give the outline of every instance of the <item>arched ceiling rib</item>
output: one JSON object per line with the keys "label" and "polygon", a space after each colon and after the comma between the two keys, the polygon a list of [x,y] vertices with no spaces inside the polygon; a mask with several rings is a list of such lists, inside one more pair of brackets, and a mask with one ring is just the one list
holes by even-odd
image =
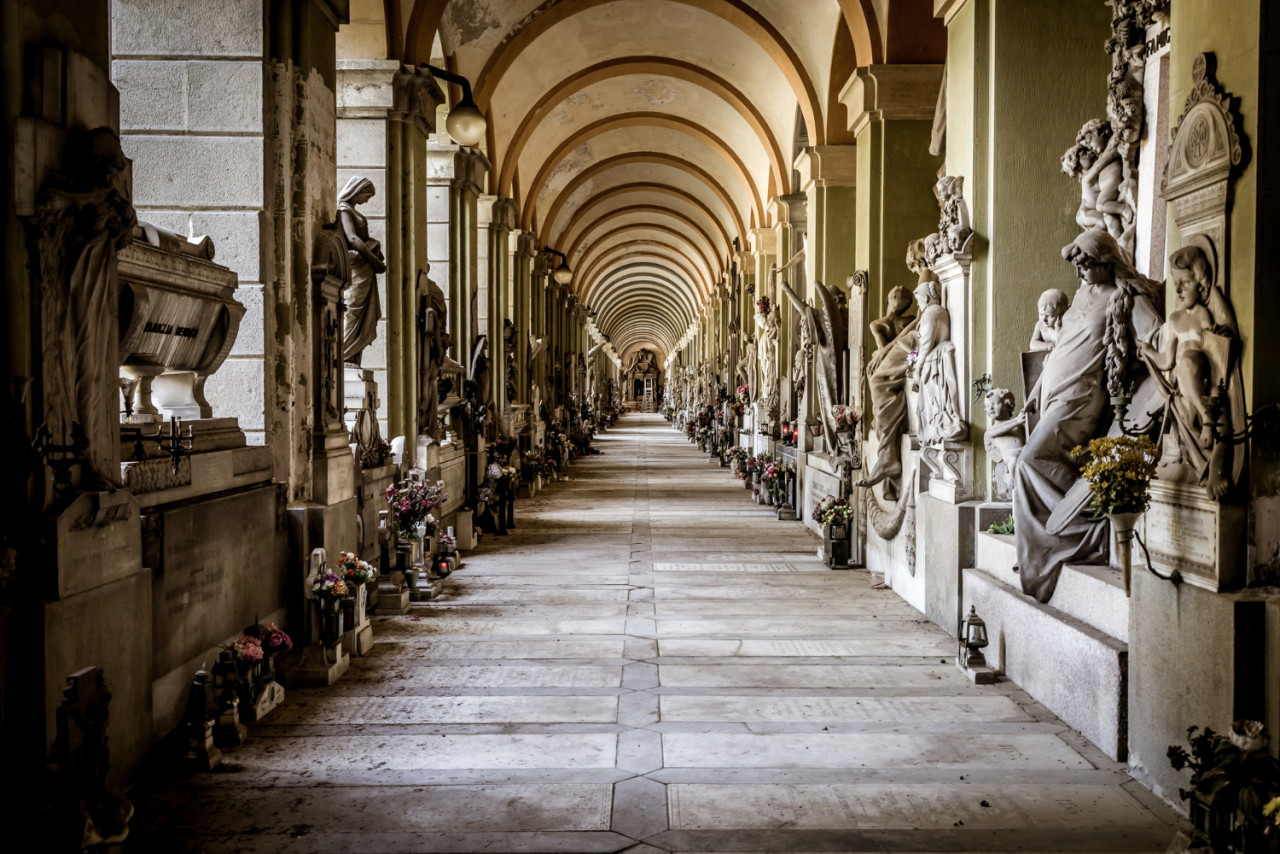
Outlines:
{"label": "arched ceiling rib", "polygon": [[[855,66],[892,61],[923,61],[936,36],[917,29],[932,26],[931,0],[353,0],[353,21],[386,20],[385,49],[394,57],[416,64],[441,53],[448,68],[469,78],[490,123],[484,149],[492,165],[488,190],[518,203],[520,228],[536,232],[540,243],[567,253],[575,274],[573,287],[620,354],[646,345],[667,355],[705,313],[704,308],[725,275],[735,240],[746,245],[749,228],[768,224],[768,201],[792,191],[792,144],[797,114],[803,118],[812,145],[849,143],[844,108],[835,98]],[[377,43],[367,25],[363,43]]]}

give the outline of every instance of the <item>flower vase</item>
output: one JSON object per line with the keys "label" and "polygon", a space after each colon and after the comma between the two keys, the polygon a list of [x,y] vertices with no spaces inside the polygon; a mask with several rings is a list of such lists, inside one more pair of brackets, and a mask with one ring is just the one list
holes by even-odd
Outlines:
{"label": "flower vase", "polygon": [[1141,517],[1142,512],[1121,512],[1108,514],[1115,537],[1122,570],[1126,596],[1131,595],[1132,540],[1135,534],[1137,520]]}
{"label": "flower vase", "polygon": [[331,597],[321,597],[318,601],[320,622],[319,627],[319,635],[322,642],[326,645],[331,645],[339,641],[343,633],[343,616],[339,600]]}
{"label": "flower vase", "polygon": [[397,540],[396,547],[395,570],[404,573],[411,571],[413,566],[413,542],[405,540]]}
{"label": "flower vase", "polygon": [[346,596],[339,600],[339,606],[341,611],[343,627],[349,630],[358,623],[357,614],[358,600],[355,586],[349,586],[348,588],[350,595]]}

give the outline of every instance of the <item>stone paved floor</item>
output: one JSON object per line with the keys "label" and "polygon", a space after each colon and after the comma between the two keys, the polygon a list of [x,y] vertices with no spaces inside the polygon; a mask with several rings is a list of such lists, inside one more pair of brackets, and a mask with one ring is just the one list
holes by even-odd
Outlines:
{"label": "stone paved floor", "polygon": [[448,581],[444,597],[402,618],[378,619],[375,651],[328,690],[298,690],[215,772],[194,777],[144,801],[129,849],[139,851],[274,852],[1083,851],[1161,852],[1175,834],[1175,816],[1105,757],[1011,684],[972,687],[951,664],[952,642],[890,591],[871,589],[865,571],[828,572],[815,557],[817,541],[797,523],[776,522],[725,469],[713,466],[657,415],[627,417],[599,443],[605,454],[572,464],[571,478],[518,505],[518,530],[507,538],[489,538]]}

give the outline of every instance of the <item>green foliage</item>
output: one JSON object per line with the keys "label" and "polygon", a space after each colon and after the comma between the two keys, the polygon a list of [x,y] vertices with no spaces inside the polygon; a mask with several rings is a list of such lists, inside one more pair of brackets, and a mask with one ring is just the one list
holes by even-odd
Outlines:
{"label": "green foliage", "polygon": [[1014,519],[1011,515],[1003,520],[995,522],[988,527],[988,532],[1001,535],[1013,535],[1015,531]]}
{"label": "green foliage", "polygon": [[1167,755],[1173,768],[1178,771],[1189,768],[1192,772],[1190,789],[1179,789],[1183,801],[1196,797],[1207,805],[1234,813],[1239,826],[1250,828],[1274,825],[1274,817],[1280,809],[1274,802],[1280,797],[1280,765],[1265,749],[1267,738],[1261,722],[1241,720],[1233,723],[1231,736],[1225,736],[1207,728],[1200,735],[1198,726],[1187,730],[1191,751],[1174,744],[1168,748]]}

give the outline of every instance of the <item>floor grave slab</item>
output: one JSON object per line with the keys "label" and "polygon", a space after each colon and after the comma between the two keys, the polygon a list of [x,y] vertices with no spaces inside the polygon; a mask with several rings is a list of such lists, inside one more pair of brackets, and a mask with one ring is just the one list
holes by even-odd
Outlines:
{"label": "floor grave slab", "polygon": [[543,696],[501,695],[493,696],[404,697],[364,697],[322,696],[286,705],[276,710],[268,722],[273,726],[334,724],[356,726],[374,724],[408,725],[430,723],[611,723],[617,720],[618,698],[610,696]]}
{"label": "floor grave slab", "polygon": [[620,686],[622,669],[618,666],[572,665],[473,665],[459,666],[434,664],[429,661],[416,661],[409,665],[401,664],[367,670],[352,670],[346,682],[375,681],[394,686],[412,685],[426,687],[452,686],[478,688],[546,687],[555,688],[589,687],[604,688]]}
{"label": "floor grave slab", "polygon": [[1095,768],[1055,735],[967,735],[962,739],[945,735],[864,734],[852,733],[771,733],[767,734],[667,733],[663,735],[664,762],[667,768],[854,768],[871,766],[880,768],[1017,769],[1025,771]]}
{"label": "floor grave slab", "polygon": [[955,723],[957,718],[981,720],[984,724],[996,722],[1030,722],[1035,720],[1009,699],[1002,696],[928,697],[779,697],[771,695],[757,696],[688,696],[665,694],[659,698],[660,717],[663,722],[715,722],[719,721],[829,723],[899,722],[908,723]]}
{"label": "floor grave slab", "polygon": [[821,657],[880,656],[913,655],[918,656],[948,656],[954,654],[955,641],[923,628],[918,631],[899,628],[890,636],[881,635],[865,639],[819,640],[780,640],[760,639],[720,640],[696,638],[680,638],[659,640],[659,654],[664,657],[711,657],[734,658],[761,657]]}
{"label": "floor grave slab", "polygon": [[952,665],[938,663],[927,665],[868,666],[858,665],[768,665],[753,663],[729,664],[663,664],[658,667],[662,687],[808,688],[880,688],[963,687],[968,684],[964,676]]}
{"label": "floor grave slab", "polygon": [[750,828],[952,828],[958,819],[969,829],[1030,826],[1068,830],[1113,830],[1144,822],[1156,824],[1141,805],[1120,788],[1108,786],[999,786],[968,784],[907,786],[897,785],[715,785],[679,784],[669,787],[670,826],[675,829]]}
{"label": "floor grave slab", "polygon": [[237,769],[243,779],[302,776],[315,780],[328,772],[339,778],[345,770],[386,772],[437,769],[614,768],[616,760],[616,734],[520,734],[368,736],[334,732],[331,746],[340,746],[343,763],[333,766],[327,739],[278,738],[251,740],[224,757],[224,767]]}

